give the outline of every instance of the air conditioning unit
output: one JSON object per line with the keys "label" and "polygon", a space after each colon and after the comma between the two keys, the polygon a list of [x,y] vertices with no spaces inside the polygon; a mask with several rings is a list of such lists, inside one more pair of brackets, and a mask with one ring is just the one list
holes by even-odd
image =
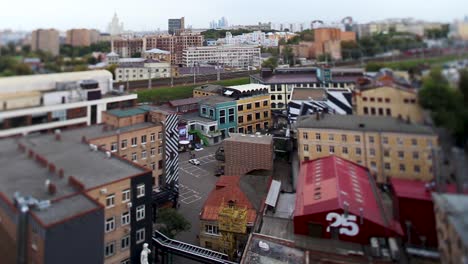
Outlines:
{"label": "air conditioning unit", "polygon": [[127,208],[131,208],[132,207],[132,203],[130,202],[128,203],[127,204]]}
{"label": "air conditioning unit", "polygon": [[107,188],[102,188],[100,191],[100,193],[104,195],[105,194],[107,194]]}

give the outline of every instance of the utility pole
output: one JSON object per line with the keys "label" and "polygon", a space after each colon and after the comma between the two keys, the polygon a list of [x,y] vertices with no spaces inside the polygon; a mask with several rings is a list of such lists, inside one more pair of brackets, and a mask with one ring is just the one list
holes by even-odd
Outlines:
{"label": "utility pole", "polygon": [[220,81],[220,69],[219,62],[217,62],[217,67],[216,65],[217,71],[217,81]]}
{"label": "utility pole", "polygon": [[151,68],[148,68],[148,89],[151,89],[152,85],[152,79],[151,72],[152,74]]}
{"label": "utility pole", "polygon": [[173,86],[173,76],[175,69],[173,65],[171,64],[170,68],[171,72],[170,73],[171,79],[171,83],[170,84],[172,88]]}

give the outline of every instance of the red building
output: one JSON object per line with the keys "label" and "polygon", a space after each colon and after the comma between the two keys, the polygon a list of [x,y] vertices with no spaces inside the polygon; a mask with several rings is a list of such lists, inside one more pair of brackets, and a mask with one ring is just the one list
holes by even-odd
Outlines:
{"label": "red building", "polygon": [[335,156],[331,156],[323,158],[304,162],[301,165],[297,186],[296,203],[294,217],[294,230],[295,234],[307,235],[320,238],[331,238],[368,245],[371,237],[395,237],[402,236],[403,232],[399,223],[391,218],[384,210],[382,199],[376,184],[368,169],[357,164]]}
{"label": "red building", "polygon": [[[433,248],[437,248],[438,243],[436,229],[434,206],[431,194],[434,190],[434,186],[430,183],[415,180],[397,179],[391,179],[391,182],[394,195],[395,218],[399,219],[401,226],[404,231],[405,239],[404,241],[408,244],[418,246],[424,246]],[[457,188],[453,185],[448,185],[445,191],[451,193],[455,193]]]}

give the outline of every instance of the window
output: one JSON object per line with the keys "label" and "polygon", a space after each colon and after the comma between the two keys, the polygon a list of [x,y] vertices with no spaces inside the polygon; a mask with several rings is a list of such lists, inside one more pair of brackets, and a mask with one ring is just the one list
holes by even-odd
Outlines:
{"label": "window", "polygon": [[405,165],[404,164],[400,164],[399,167],[400,171],[403,172],[405,171]]}
{"label": "window", "polygon": [[259,113],[255,113],[255,119],[258,120],[261,118],[261,114]]}
{"label": "window", "polygon": [[247,119],[248,123],[250,121],[252,121],[252,115],[250,114],[247,115]]}
{"label": "window", "polygon": [[391,116],[391,109],[389,108],[386,109],[386,114],[387,116]]}
{"label": "window", "polygon": [[371,97],[370,96],[370,101],[373,102],[375,102],[375,98]]}
{"label": "window", "polygon": [[136,242],[137,244],[142,243],[145,239],[145,229],[143,228],[136,231]]}
{"label": "window", "polygon": [[137,221],[141,220],[145,218],[145,205],[141,205],[136,208],[136,219]]}
{"label": "window", "polygon": [[367,97],[363,97],[363,101],[368,101],[368,98]]}
{"label": "window", "polygon": [[329,140],[332,141],[334,140],[334,135],[333,134],[329,134],[328,137]]}
{"label": "window", "polygon": [[347,147],[343,147],[342,149],[342,153],[344,154],[348,154],[348,148]]}
{"label": "window", "polygon": [[373,136],[369,136],[369,143],[374,143],[375,141],[374,142],[374,137]]}
{"label": "window", "polygon": [[113,241],[111,242],[106,244],[105,249],[105,257],[109,257],[115,254],[115,241]]}
{"label": "window", "polygon": [[412,145],[415,146],[417,145],[417,139],[411,139]]}
{"label": "window", "polygon": [[361,148],[356,148],[356,155],[361,155]]}
{"label": "window", "polygon": [[150,153],[151,157],[154,157],[155,156],[155,152],[156,152],[155,148],[151,148]]}
{"label": "window", "polygon": [[384,166],[385,170],[391,170],[391,167],[390,163],[384,163]]}
{"label": "window", "polygon": [[282,95],[277,95],[277,99],[279,100],[282,100]]}
{"label": "window", "polygon": [[388,137],[384,137],[382,138],[383,144],[388,144]]}
{"label": "window", "polygon": [[357,135],[355,137],[354,135],[355,142],[359,143],[360,141],[360,137],[361,136]]}
{"label": "window", "polygon": [[260,102],[255,102],[255,108],[259,108],[260,106]]}
{"label": "window", "polygon": [[268,111],[264,111],[263,114],[264,118],[268,118],[269,114],[269,112]]}
{"label": "window", "polygon": [[137,145],[137,137],[134,137],[131,139],[132,147],[136,147]]}
{"label": "window", "polygon": [[156,168],[156,163],[154,162],[152,162],[151,165],[152,170],[155,170]]}
{"label": "window", "polygon": [[370,156],[373,157],[375,156],[375,149],[374,148],[370,148]]}
{"label": "window", "polygon": [[147,135],[142,135],[141,138],[141,144],[146,144],[147,140]]}
{"label": "window", "polygon": [[390,103],[390,98],[385,98],[385,102],[387,103]]}
{"label": "window", "polygon": [[329,149],[329,151],[331,154],[335,152],[335,150],[334,146],[330,146]]}
{"label": "window", "polygon": [[135,162],[137,161],[137,156],[136,152],[133,152],[132,155],[132,161]]}
{"label": "window", "polygon": [[137,198],[139,198],[145,196],[145,184],[141,184],[137,185]]}
{"label": "window", "polygon": [[238,111],[243,111],[243,105],[238,105]]}
{"label": "window", "polygon": [[389,150],[384,150],[384,157],[389,157]]}
{"label": "window", "polygon": [[121,224],[122,226],[127,225],[130,223],[130,214],[127,210],[127,212],[122,213],[121,220]]}
{"label": "window", "polygon": [[384,115],[384,111],[383,108],[378,108],[378,113],[381,117],[382,116]]}
{"label": "window", "polygon": [[121,240],[121,249],[123,250],[128,248],[130,244],[130,236],[126,235],[128,236],[124,236]]}
{"label": "window", "polygon": [[247,110],[253,109],[252,108],[252,104],[250,103],[246,105]]}
{"label": "window", "polygon": [[205,225],[205,233],[210,234],[215,234],[215,235],[219,234],[218,226],[212,225]]}
{"label": "window", "polygon": [[111,145],[111,152],[116,152],[118,147],[118,143],[116,142],[112,142]]}
{"label": "window", "polygon": [[274,92],[275,91],[276,91],[275,85],[270,85],[270,91]]}
{"label": "window", "polygon": [[420,166],[418,165],[414,165],[414,171],[415,173],[419,173],[420,171]]}
{"label": "window", "polygon": [[271,100],[276,100],[276,96],[275,95],[271,95]]}
{"label": "window", "polygon": [[371,115],[375,115],[376,113],[376,111],[374,107],[371,107]]}
{"label": "window", "polygon": [[268,106],[268,100],[264,100],[263,102],[263,106]]}
{"label": "window", "polygon": [[309,151],[309,147],[308,144],[305,144],[304,147],[304,151]]}
{"label": "window", "polygon": [[155,142],[155,133],[151,133],[150,136],[150,140],[151,142]]}
{"label": "window", "polygon": [[200,109],[202,110],[202,114],[206,115],[207,111],[207,109],[203,107]]}
{"label": "window", "polygon": [[419,159],[419,153],[417,152],[413,152],[413,156],[412,154],[413,158],[414,159],[416,160]]}
{"label": "window", "polygon": [[303,139],[306,139],[307,141],[308,137],[308,133],[307,132],[303,132]]}
{"label": "window", "polygon": [[374,169],[375,171],[376,167],[376,162],[375,161],[371,161],[370,165],[371,163],[371,169]]}
{"label": "window", "polygon": [[238,123],[243,123],[244,122],[243,117],[244,116],[239,116],[238,119]]}
{"label": "window", "polygon": [[347,136],[346,135],[342,135],[342,141],[345,142],[347,141]]}
{"label": "window", "polygon": [[402,159],[404,158],[404,152],[402,151],[398,151],[398,156],[401,160]]}
{"label": "window", "polygon": [[316,140],[320,140],[321,138],[321,134],[320,133],[316,133]]}
{"label": "window", "polygon": [[127,147],[127,140],[122,140],[121,143],[121,149],[126,149]]}
{"label": "window", "polygon": [[317,145],[316,148],[317,153],[318,152],[322,152],[322,150],[321,145]]}
{"label": "window", "polygon": [[145,160],[147,158],[147,154],[146,150],[143,150],[141,153],[141,159]]}
{"label": "window", "polygon": [[161,155],[162,153],[162,146],[159,146],[158,149],[158,154]]}
{"label": "window", "polygon": [[400,146],[401,145],[403,144],[403,140],[401,138],[397,138],[397,142]]}
{"label": "window", "polygon": [[162,132],[158,132],[158,140],[161,140],[162,138]]}
{"label": "window", "polygon": [[123,190],[122,193],[122,203],[129,202],[131,198],[130,193],[130,189],[125,189],[127,190]]}
{"label": "window", "polygon": [[115,204],[115,196],[116,195],[112,194],[106,197],[106,208],[109,208],[114,206]]}
{"label": "window", "polygon": [[115,217],[110,218],[106,219],[105,226],[105,231],[106,233],[109,232],[113,231],[115,228]]}
{"label": "window", "polygon": [[364,107],[363,110],[364,114],[366,115],[370,114],[369,113],[368,107]]}

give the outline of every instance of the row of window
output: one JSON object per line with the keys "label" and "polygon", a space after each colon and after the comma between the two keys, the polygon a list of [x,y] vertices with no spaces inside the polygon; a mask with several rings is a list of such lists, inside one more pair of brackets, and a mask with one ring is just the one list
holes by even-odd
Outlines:
{"label": "row of window", "polygon": [[[371,102],[377,102],[381,103],[385,101],[385,103],[391,103],[391,99],[390,98],[386,98],[378,97],[377,98],[373,97],[364,97],[362,98],[364,102],[370,101]],[[404,98],[403,101],[406,104],[410,103],[412,104],[416,104],[416,99],[414,98]]]}
{"label": "row of window", "polygon": [[238,123],[241,124],[245,122],[243,121],[249,122],[258,120],[266,118],[270,117],[269,116],[269,111],[264,111],[263,114],[263,118],[261,117],[261,113],[259,112],[255,113],[255,119],[253,119],[253,115],[251,114],[246,115],[246,120],[244,120],[244,116],[239,116],[238,119]]}
{"label": "row of window", "polygon": [[[108,243],[107,243],[105,247],[105,251],[104,253],[105,257],[109,257],[113,256],[116,252],[116,241],[112,241]],[[120,248],[121,250],[125,250],[129,248],[130,246],[130,235],[126,235],[120,239]],[[136,231],[136,243],[139,244],[145,241],[145,235],[146,233],[144,228],[142,228]],[[126,260],[120,263],[125,263],[129,263],[128,260]]]}
{"label": "row of window", "polygon": [[[126,203],[130,202],[131,198],[131,193],[130,189],[126,189],[122,191],[121,201],[122,203]],[[106,208],[111,208],[115,206],[115,193],[111,194],[106,197]],[[138,184],[136,188],[137,196],[137,198],[140,198],[145,196],[145,184]]]}
{"label": "row of window", "polygon": [[[122,151],[128,147],[128,141],[129,140],[125,139],[120,142],[120,147]],[[138,137],[132,137],[131,140],[131,147],[136,147],[138,144]],[[118,142],[112,142],[111,145],[111,150],[112,152],[116,152],[118,149]],[[147,135],[142,135],[140,139],[141,144],[143,144],[143,145],[147,143]],[[150,142],[155,142],[156,140],[156,135],[155,133],[151,133],[150,136]],[[157,139],[160,140],[162,139],[162,132],[159,132],[157,136]]]}
{"label": "row of window", "polygon": [[[364,107],[363,110],[364,114],[367,115],[377,115],[384,116],[384,109],[385,111],[385,115],[390,116],[391,116],[391,109],[389,108],[383,109],[385,108],[376,108],[372,107],[368,108],[369,107]],[[370,112],[369,110],[370,108]],[[377,113],[378,111],[378,115]]]}
{"label": "row of window", "polygon": [[[247,103],[246,105],[245,103],[245,108],[244,108],[244,104],[239,104],[238,107],[238,111],[244,111],[244,109],[248,110],[251,110],[252,108],[252,103]],[[259,102],[255,102],[254,105],[255,108],[260,108],[262,104],[264,106],[262,107],[268,106],[268,100],[264,100],[263,103]]]}
{"label": "row of window", "polygon": [[[361,136],[355,134],[354,138],[354,142],[359,143],[361,142]],[[418,145],[418,139],[412,137],[411,141],[411,145],[416,146]],[[385,144],[385,145],[389,143],[389,138],[383,135],[382,139],[382,143]],[[375,137],[373,136],[368,136],[368,142],[372,144],[375,143]],[[333,142],[335,138],[335,134],[328,134],[328,140]],[[341,135],[341,141],[343,142],[347,142],[348,140],[348,135]],[[318,140],[322,140],[322,134],[320,133],[315,133],[315,139]],[[303,132],[303,139],[308,140],[309,138],[309,133],[307,132]],[[396,142],[400,145],[401,145],[405,142],[404,141],[403,139],[398,137]],[[432,146],[432,140],[428,139],[427,140],[427,145]]]}
{"label": "row of window", "polygon": [[[294,86],[298,88],[310,88],[323,87],[323,84],[319,83],[301,83],[303,84],[289,85],[288,84],[287,91],[291,91],[291,90],[293,87]],[[345,83],[329,83],[328,86],[330,88],[346,88],[346,87],[351,84]],[[282,85],[280,84],[275,84],[277,85],[271,84],[270,87],[270,91],[273,92],[282,92]]]}
{"label": "row of window", "polygon": [[[253,131],[253,127],[254,126],[250,125],[246,127],[239,127],[238,129],[238,133],[247,133],[249,134],[255,132]],[[260,131],[262,129],[261,127],[261,123],[256,123],[255,126],[256,131]],[[268,122],[264,122],[263,125],[264,125],[264,129],[267,129],[269,125],[269,123]]]}
{"label": "row of window", "polygon": [[[115,217],[111,217],[105,220],[105,231],[106,233],[114,231],[116,227],[116,219]],[[136,208],[136,220],[139,221],[144,219],[145,217],[145,205],[141,205],[137,207]],[[130,224],[130,211],[127,211],[121,214],[121,226],[124,226]]]}

